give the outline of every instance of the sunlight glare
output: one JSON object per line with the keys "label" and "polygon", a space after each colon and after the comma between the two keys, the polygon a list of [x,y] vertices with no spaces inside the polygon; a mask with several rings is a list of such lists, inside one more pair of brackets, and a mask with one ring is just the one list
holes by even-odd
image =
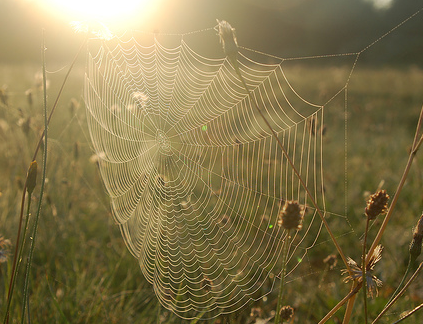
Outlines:
{"label": "sunlight glare", "polygon": [[65,17],[70,20],[97,20],[105,22],[122,22],[128,19],[133,19],[136,13],[140,14],[144,11],[150,8],[154,1],[155,0],[42,0],[48,9]]}

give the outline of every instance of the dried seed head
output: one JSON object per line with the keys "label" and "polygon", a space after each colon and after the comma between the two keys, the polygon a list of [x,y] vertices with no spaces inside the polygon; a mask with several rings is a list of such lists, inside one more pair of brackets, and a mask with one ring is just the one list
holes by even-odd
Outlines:
{"label": "dried seed head", "polygon": [[[376,264],[381,258],[381,254],[383,249],[381,245],[378,245],[374,250],[366,266],[366,278],[367,292],[368,296],[373,298],[378,295],[378,287],[382,287],[382,281],[373,275],[374,268]],[[357,263],[352,259],[348,257],[347,261],[350,268],[350,271],[346,269],[342,270],[342,274],[349,274],[344,280],[345,283],[351,280],[356,280],[359,282],[363,282],[362,276],[363,272],[361,267],[357,265]]]}
{"label": "dried seed head", "polygon": [[332,270],[335,266],[336,268],[337,262],[337,256],[334,254],[332,254],[328,256],[323,260],[324,263],[328,265],[329,269]]}
{"label": "dried seed head", "polygon": [[250,318],[255,321],[257,318],[261,318],[263,315],[263,313],[262,308],[258,307],[253,307],[250,312]]}
{"label": "dried seed head", "polygon": [[378,190],[375,194],[371,195],[368,201],[367,202],[367,206],[365,209],[365,213],[369,220],[373,220],[374,219],[379,215],[387,212],[387,207],[388,209],[387,203],[389,199],[389,195],[387,194],[386,190]]}
{"label": "dried seed head", "polygon": [[73,156],[75,161],[79,159],[79,143],[77,140],[74,144],[73,152]]}
{"label": "dried seed head", "polygon": [[278,216],[278,225],[288,230],[294,229],[299,231],[302,227],[302,222],[304,211],[304,207],[300,205],[297,201],[286,201]]}
{"label": "dried seed head", "polygon": [[222,21],[216,20],[218,24],[218,29],[220,40],[222,44],[224,51],[227,56],[237,55],[238,51],[238,47],[236,38],[235,33],[235,29],[227,22],[223,20]]}
{"label": "dried seed head", "polygon": [[27,190],[28,194],[32,194],[33,191],[36,185],[37,171],[37,163],[36,161],[32,161],[28,170],[27,177]]}
{"label": "dried seed head", "polygon": [[237,61],[238,47],[236,38],[235,33],[235,29],[227,22],[223,20],[222,21],[216,20],[218,24],[217,28],[221,43],[223,47],[225,54],[229,59],[231,63],[237,72],[239,72],[239,69]]}
{"label": "dried seed head", "polygon": [[412,259],[413,260],[414,260],[421,254],[423,235],[423,212],[420,218],[417,223],[416,227],[414,228],[412,241],[410,244],[409,252]]}
{"label": "dried seed head", "polygon": [[25,91],[25,93],[29,107],[32,107],[33,105],[33,90],[31,89],[29,89]]}
{"label": "dried seed head", "polygon": [[294,313],[294,309],[290,306],[283,306],[280,311],[280,317],[282,321],[286,321],[291,319],[293,317]]}
{"label": "dried seed head", "polygon": [[205,276],[202,281],[201,284],[201,288],[206,292],[210,292],[212,289],[213,285],[213,281],[206,276]]}
{"label": "dried seed head", "polygon": [[7,85],[3,85],[0,89],[0,101],[6,106],[8,106],[8,102],[9,98],[8,88]]}
{"label": "dried seed head", "polygon": [[95,36],[99,39],[105,40],[107,41],[113,38],[114,36],[107,26],[104,24],[98,21],[72,21],[70,24],[76,33],[86,33],[91,34]]}
{"label": "dried seed head", "polygon": [[73,98],[72,98],[69,103],[69,110],[71,117],[73,117],[75,113],[80,106],[80,104],[77,99]]}
{"label": "dried seed head", "polygon": [[12,245],[10,240],[6,239],[1,235],[0,236],[0,263],[3,263],[7,261],[10,254],[10,249],[11,245]]}

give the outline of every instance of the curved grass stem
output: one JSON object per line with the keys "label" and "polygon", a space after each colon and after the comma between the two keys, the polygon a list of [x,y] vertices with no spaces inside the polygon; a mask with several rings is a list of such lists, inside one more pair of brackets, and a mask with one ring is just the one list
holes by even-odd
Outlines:
{"label": "curved grass stem", "polygon": [[400,323],[401,322],[405,319],[412,315],[416,312],[422,308],[423,308],[423,303],[421,304],[420,305],[416,307],[404,316],[400,318],[400,319],[393,323],[394,324]]}
{"label": "curved grass stem", "polygon": [[[402,295],[406,290],[409,286],[415,279],[423,267],[423,262],[422,262],[412,276],[405,285],[396,295],[394,294],[392,299],[385,307],[382,311],[372,323],[373,324],[375,324],[386,312]],[[408,318],[408,313],[407,316]]]}

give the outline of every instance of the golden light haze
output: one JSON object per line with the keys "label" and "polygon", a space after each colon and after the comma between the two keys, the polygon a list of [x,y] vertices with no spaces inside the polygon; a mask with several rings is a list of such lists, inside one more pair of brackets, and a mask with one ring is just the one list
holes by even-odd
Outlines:
{"label": "golden light haze", "polygon": [[31,0],[40,6],[40,9],[45,10],[56,16],[68,21],[82,20],[85,21],[99,21],[106,24],[120,28],[128,27],[131,23],[141,19],[145,19],[157,5],[162,1],[156,0],[70,0]]}

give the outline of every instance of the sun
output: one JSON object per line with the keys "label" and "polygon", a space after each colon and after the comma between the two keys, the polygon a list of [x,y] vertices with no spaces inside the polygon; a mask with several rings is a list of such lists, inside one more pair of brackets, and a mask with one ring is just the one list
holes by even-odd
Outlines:
{"label": "sun", "polygon": [[113,23],[124,22],[133,19],[137,15],[141,16],[152,7],[157,0],[39,0],[48,10],[69,20],[96,20],[108,23]]}

